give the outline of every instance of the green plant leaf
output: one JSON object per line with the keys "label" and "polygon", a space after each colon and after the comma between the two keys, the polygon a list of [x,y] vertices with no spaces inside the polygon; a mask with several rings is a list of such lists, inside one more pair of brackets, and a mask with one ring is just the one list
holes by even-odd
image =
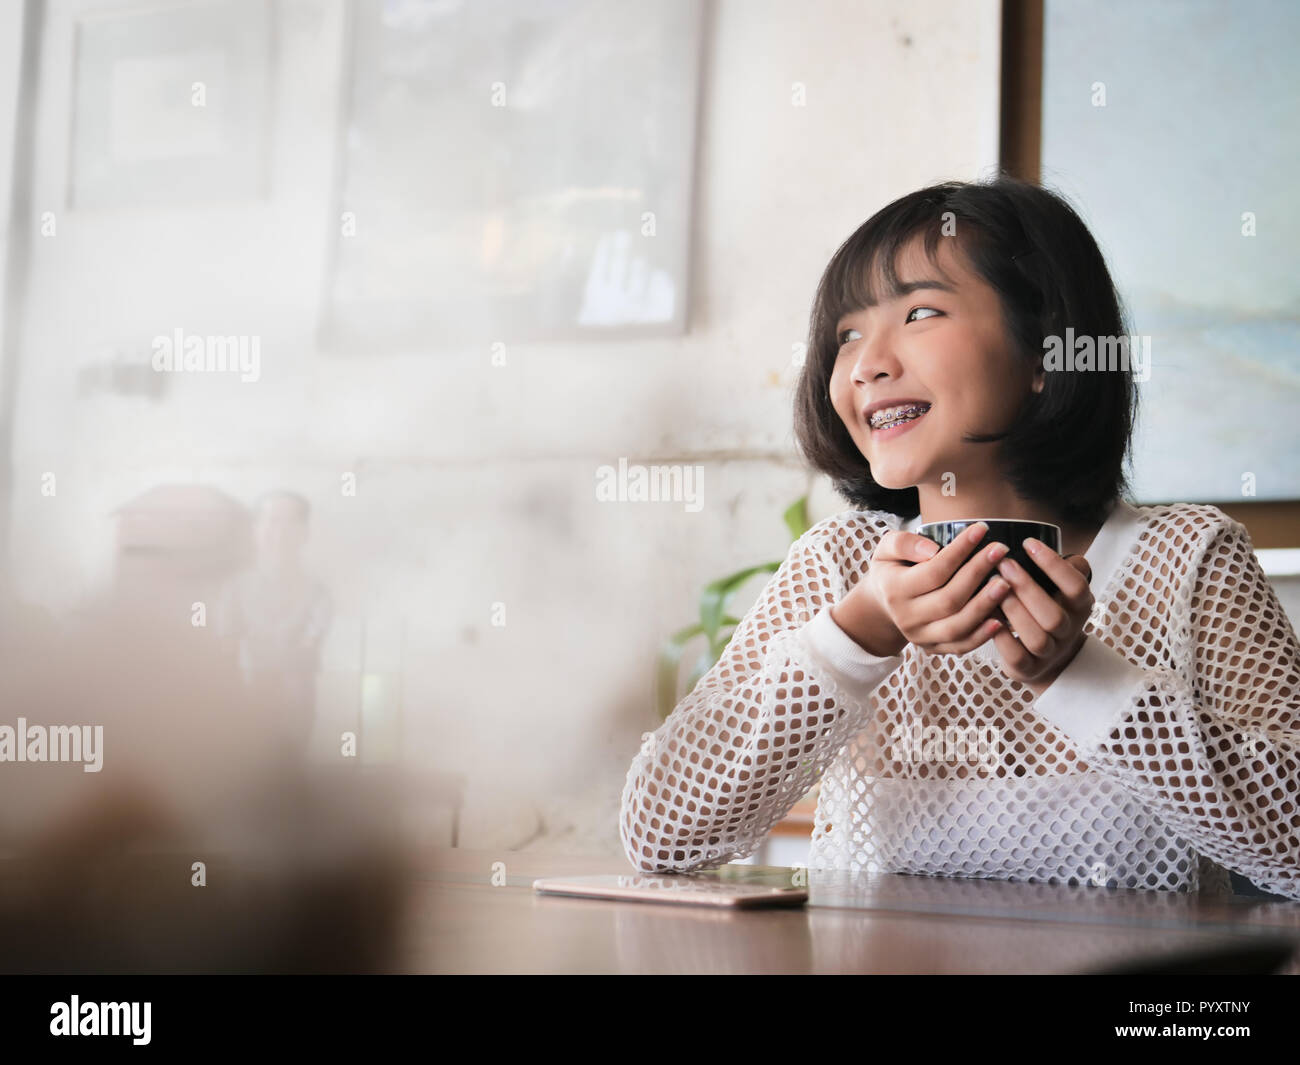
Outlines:
{"label": "green plant leaf", "polygon": [[789,530],[793,541],[798,539],[810,528],[807,513],[807,496],[805,495],[789,506],[783,514],[783,519]]}
{"label": "green plant leaf", "polygon": [[718,630],[722,622],[722,616],[727,602],[737,589],[758,573],[774,573],[781,567],[782,561],[774,561],[745,569],[711,583],[705,587],[700,598],[700,623],[712,646],[716,643]]}

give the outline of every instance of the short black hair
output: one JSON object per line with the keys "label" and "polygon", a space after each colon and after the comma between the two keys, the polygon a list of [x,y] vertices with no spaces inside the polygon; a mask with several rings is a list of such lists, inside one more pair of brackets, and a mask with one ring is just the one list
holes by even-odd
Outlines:
{"label": "short black hair", "polygon": [[[918,489],[888,489],[874,482],[869,465],[831,404],[828,390],[838,351],[836,327],[842,316],[879,302],[878,283],[883,279],[886,298],[898,294],[897,258],[918,233],[930,262],[947,228],[971,269],[998,293],[1011,341],[1031,367],[1043,357],[1045,337],[1064,337],[1067,326],[1078,336],[1127,337],[1127,315],[1097,243],[1077,213],[1059,192],[1002,174],[980,182],[942,182],[898,198],[870,217],[837,250],[823,273],[812,307],[807,355],[794,395],[794,427],[799,448],[812,467],[830,477],[836,490],[857,509],[889,511],[907,520],[920,514]],[[1021,415],[1007,433],[965,437],[972,442],[1000,442],[996,460],[1019,496],[1051,506],[1067,524],[1099,525],[1115,501],[1130,490],[1124,468],[1137,415],[1138,391],[1132,374],[1121,370],[1048,372],[1041,392],[1029,394]]]}

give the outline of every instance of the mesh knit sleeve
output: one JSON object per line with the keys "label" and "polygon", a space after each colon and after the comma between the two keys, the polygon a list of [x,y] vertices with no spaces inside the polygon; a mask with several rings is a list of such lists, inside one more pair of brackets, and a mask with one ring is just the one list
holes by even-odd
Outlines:
{"label": "mesh knit sleeve", "polygon": [[[1198,562],[1189,600],[1178,607],[1187,671],[1139,667],[1102,644],[1084,645],[1096,673],[1085,669],[1056,691],[1069,669],[1040,698],[1043,709],[1072,733],[1087,764],[1107,774],[1201,852],[1272,892],[1300,900],[1300,642],[1255,554],[1246,529],[1231,520],[1215,531]],[[1117,706],[1097,706],[1098,686],[1093,682],[1091,720],[1076,711],[1086,708],[1089,682],[1106,672],[1125,694]],[[1134,616],[1123,640],[1140,652],[1142,632],[1152,621]],[[1148,573],[1172,571],[1157,564]]]}
{"label": "mesh knit sleeve", "polygon": [[857,655],[858,672],[851,680],[816,653],[810,627],[828,623],[824,612],[843,592],[843,578],[827,547],[828,523],[821,523],[798,540],[739,625],[720,658],[644,744],[629,769],[621,803],[620,832],[626,856],[643,872],[683,871],[714,866],[753,854],[769,831],[816,782],[850,738],[868,728],[870,692],[902,659]]}

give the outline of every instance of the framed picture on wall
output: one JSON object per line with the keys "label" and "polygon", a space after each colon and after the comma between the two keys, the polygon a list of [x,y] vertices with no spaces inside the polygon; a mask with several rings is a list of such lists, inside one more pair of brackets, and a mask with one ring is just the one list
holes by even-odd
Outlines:
{"label": "framed picture on wall", "polygon": [[320,345],[333,351],[421,350],[514,341],[579,340],[681,333],[685,328],[692,182],[703,6],[692,0],[668,0],[650,5],[622,0],[560,0],[542,5],[523,0],[465,4],[407,1],[352,5],[340,156],[333,250],[327,269]]}
{"label": "framed picture on wall", "polygon": [[1149,346],[1149,369],[1140,387],[1140,421],[1134,441],[1134,493],[1144,501],[1300,500],[1300,271],[1296,270],[1300,217],[1294,209],[1294,176],[1300,163],[1300,132],[1294,120],[1300,85],[1293,44],[1300,34],[1300,7],[1261,0],[1242,0],[1224,20],[1220,6],[1210,2],[1082,5],[1044,0],[1041,177],[1084,209],[1126,301],[1134,334]]}
{"label": "framed picture on wall", "polygon": [[76,22],[71,154],[67,196],[71,208],[107,208],[257,199],[267,195],[267,143],[272,81],[272,4],[211,0],[183,6],[82,15]]}

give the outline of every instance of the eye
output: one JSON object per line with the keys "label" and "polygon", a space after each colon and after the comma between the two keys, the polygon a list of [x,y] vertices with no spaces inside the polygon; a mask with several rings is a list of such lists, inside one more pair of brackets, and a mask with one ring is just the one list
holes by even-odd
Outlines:
{"label": "eye", "polygon": [[910,310],[905,321],[908,322],[913,321],[912,315],[919,311],[932,311],[936,316],[943,313],[934,308],[921,306],[922,307],[915,307]]}
{"label": "eye", "polygon": [[841,347],[848,342],[845,338],[848,333],[856,333],[857,331],[853,329],[844,329],[837,335],[838,346]]}

